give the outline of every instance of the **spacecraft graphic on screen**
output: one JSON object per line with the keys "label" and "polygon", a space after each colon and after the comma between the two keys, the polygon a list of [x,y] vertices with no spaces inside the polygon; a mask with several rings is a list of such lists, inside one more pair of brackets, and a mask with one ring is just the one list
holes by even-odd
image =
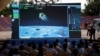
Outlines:
{"label": "spacecraft graphic on screen", "polygon": [[47,15],[46,17],[46,13],[45,15],[42,11],[40,14],[39,12],[39,18],[43,21],[47,22],[48,20]]}

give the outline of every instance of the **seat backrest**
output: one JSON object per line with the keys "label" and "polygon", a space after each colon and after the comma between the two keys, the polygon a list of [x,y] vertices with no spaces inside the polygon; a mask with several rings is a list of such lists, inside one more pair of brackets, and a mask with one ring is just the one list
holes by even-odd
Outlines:
{"label": "seat backrest", "polygon": [[34,51],[30,51],[29,56],[37,56],[38,54],[38,52]]}
{"label": "seat backrest", "polygon": [[51,52],[47,52],[46,51],[45,56],[53,56],[53,53]]}
{"label": "seat backrest", "polygon": [[67,52],[62,52],[57,55],[59,56],[69,56]]}
{"label": "seat backrest", "polygon": [[29,56],[27,55],[29,54],[24,51],[20,51],[20,55],[23,56]]}

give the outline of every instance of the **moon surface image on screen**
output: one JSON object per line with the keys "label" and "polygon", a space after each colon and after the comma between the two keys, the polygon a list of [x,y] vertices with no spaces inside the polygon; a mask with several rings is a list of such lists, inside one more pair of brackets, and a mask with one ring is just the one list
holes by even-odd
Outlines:
{"label": "moon surface image on screen", "polygon": [[47,22],[48,20],[46,14],[42,13],[39,13],[39,18],[43,21]]}

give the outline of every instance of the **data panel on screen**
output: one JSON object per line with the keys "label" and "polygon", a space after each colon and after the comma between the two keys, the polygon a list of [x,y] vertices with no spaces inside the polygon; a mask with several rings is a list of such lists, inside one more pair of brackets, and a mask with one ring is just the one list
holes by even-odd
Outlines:
{"label": "data panel on screen", "polygon": [[26,38],[24,39],[29,38],[66,38],[67,37],[68,39],[69,35],[69,29],[67,21],[68,21],[67,18],[67,6],[62,6],[56,5],[58,6],[48,6],[41,8],[43,9],[38,9],[34,7],[24,8],[20,8],[20,21],[19,32],[19,36],[21,39]]}
{"label": "data panel on screen", "polygon": [[19,10],[15,9],[14,11],[13,9],[13,19],[18,19],[19,17]]}
{"label": "data panel on screen", "polygon": [[20,15],[19,17],[19,4],[13,3],[12,5],[11,3],[12,11],[12,18],[15,19],[19,19]]}

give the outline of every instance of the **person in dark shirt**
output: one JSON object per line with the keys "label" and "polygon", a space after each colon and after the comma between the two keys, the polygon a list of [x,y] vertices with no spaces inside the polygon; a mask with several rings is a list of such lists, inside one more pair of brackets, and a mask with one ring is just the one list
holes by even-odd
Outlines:
{"label": "person in dark shirt", "polygon": [[93,37],[95,41],[95,28],[92,26],[91,25],[90,32],[90,39],[91,41]]}
{"label": "person in dark shirt", "polygon": [[87,27],[87,36],[90,36],[90,32],[91,26],[89,24]]}

